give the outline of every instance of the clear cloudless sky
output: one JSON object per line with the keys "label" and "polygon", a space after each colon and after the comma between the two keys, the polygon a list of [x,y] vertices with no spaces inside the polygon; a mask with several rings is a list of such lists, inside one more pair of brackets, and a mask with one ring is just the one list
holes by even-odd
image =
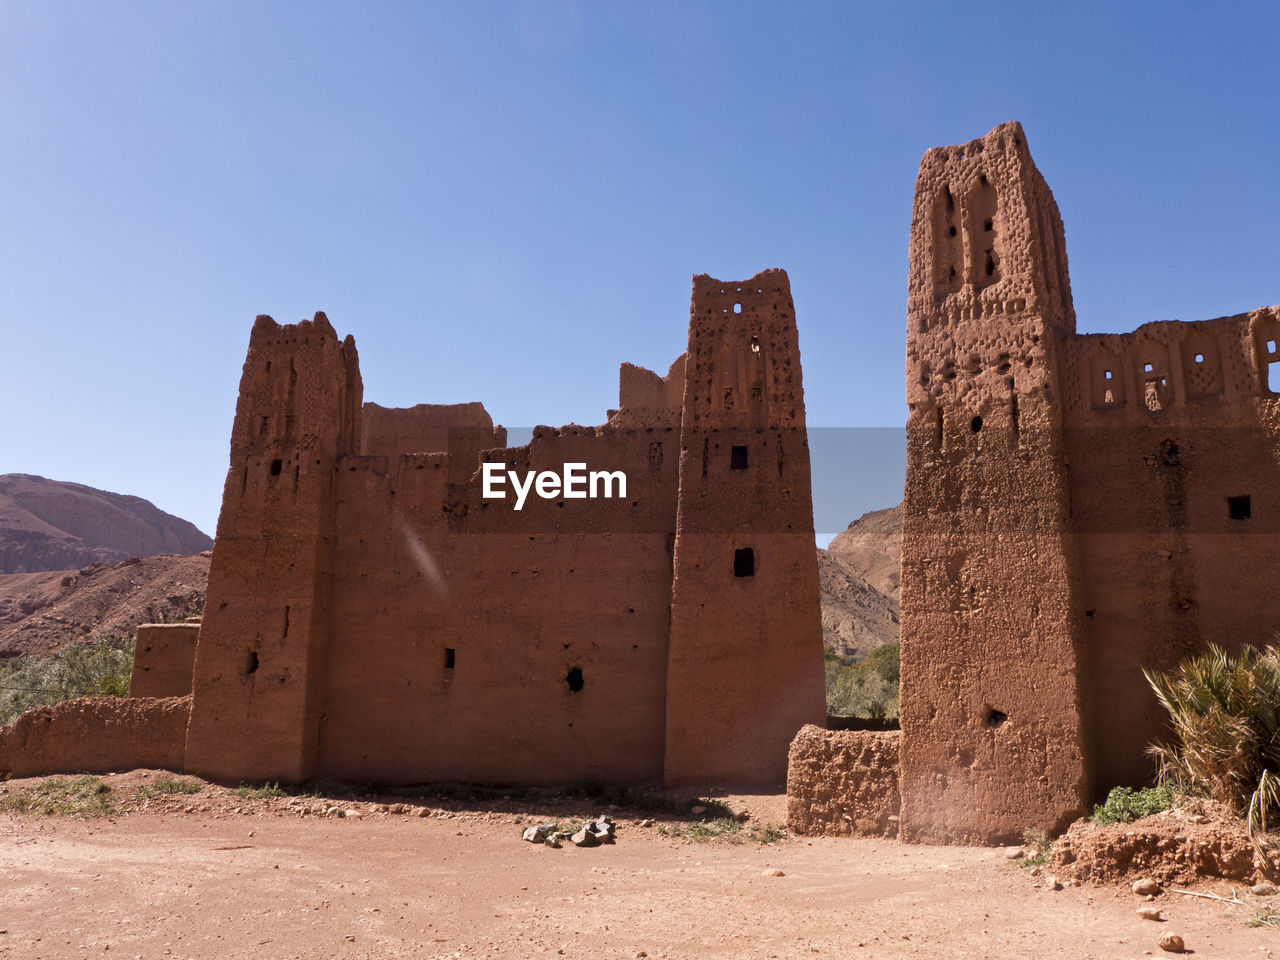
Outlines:
{"label": "clear cloudless sky", "polygon": [[4,409],[0,472],[28,472],[141,496],[214,532],[238,382],[254,315],[292,322],[322,310],[359,344],[366,398],[390,406],[478,400],[504,425],[600,423],[617,400],[617,364],[628,360],[662,372],[685,347],[691,274],[738,280],[775,265],[789,270],[796,305],[810,427],[880,428],[860,464],[814,457],[821,530],[832,532],[862,511],[892,504],[901,496],[906,260],[913,182],[924,149],[974,139],[1004,120],[1018,119],[1063,212],[1080,331],[1123,331],[1152,320],[1209,318],[1280,302],[1280,4],[1128,3],[589,2],[574,0],[271,2],[264,0],[1,0],[0,5],[0,371]]}

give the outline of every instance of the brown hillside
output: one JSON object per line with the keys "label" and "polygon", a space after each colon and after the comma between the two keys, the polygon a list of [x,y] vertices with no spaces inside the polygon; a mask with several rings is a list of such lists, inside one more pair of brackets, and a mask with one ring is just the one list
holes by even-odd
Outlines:
{"label": "brown hillside", "polygon": [[867,513],[850,523],[849,527],[833,539],[826,550],[842,562],[849,571],[892,600],[896,608],[899,599],[902,544],[902,504],[893,507]]}
{"label": "brown hillside", "polygon": [[128,636],[139,623],[174,621],[199,612],[203,606],[210,553],[193,556],[164,555],[130,559],[114,565],[99,561],[79,570],[0,575],[0,657],[28,654],[48,656],[70,643],[106,633]]}
{"label": "brown hillside", "polygon": [[901,550],[901,505],[866,514],[851,523],[848,528],[834,539],[826,550],[818,549],[823,633],[825,643],[839,654],[846,656],[861,656],[882,645],[899,640],[899,589]]}
{"label": "brown hillside", "polygon": [[84,485],[22,474],[0,475],[0,573],[8,574],[74,570],[100,561],[117,562],[132,557],[166,554],[192,555],[212,548],[212,540],[187,521],[160,510],[144,498],[101,491]]}

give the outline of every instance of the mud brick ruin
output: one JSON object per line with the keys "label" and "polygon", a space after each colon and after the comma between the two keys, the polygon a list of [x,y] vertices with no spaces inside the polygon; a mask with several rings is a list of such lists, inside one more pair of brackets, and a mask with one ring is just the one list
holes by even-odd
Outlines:
{"label": "mud brick ruin", "polygon": [[[1280,592],[1268,588],[1264,572],[1280,568],[1280,315],[1275,307],[1202,322],[1150,322],[1127,334],[1077,334],[1061,220],[1052,194],[1033,163],[1020,125],[1006,122],[978,141],[927,151],[917,179],[911,232],[907,342],[908,455],[902,555],[901,836],[914,841],[1018,840],[1024,828],[1062,829],[1111,786],[1146,784],[1154,771],[1143,749],[1164,734],[1162,713],[1141,669],[1168,670],[1210,641],[1227,648],[1270,640],[1280,620]],[[855,818],[820,796],[830,788],[812,747],[792,752],[793,811],[807,829],[838,829]],[[858,768],[866,746],[855,735],[837,767]]]}
{"label": "mud brick ruin", "polygon": [[[808,455],[796,330],[786,274],[770,270],[738,285],[695,277],[688,350],[664,376],[624,364],[619,407],[602,427],[536,428],[530,445],[511,449],[479,403],[391,410],[363,402],[354,341],[339,341],[325,317],[286,327],[258,318],[244,371],[203,622],[140,634],[134,682],[151,696],[125,702],[79,701],[28,714],[0,733],[0,767],[16,773],[88,768],[84,744],[97,735],[97,770],[148,762],[224,779],[552,782],[584,777],[677,784],[779,779],[792,735],[788,776],[789,824],[797,832],[896,835],[910,841],[1015,841],[1028,826],[1059,831],[1111,786],[1146,783],[1153,771],[1143,749],[1162,734],[1163,717],[1141,669],[1167,670],[1209,641],[1228,648],[1269,639],[1280,621],[1280,595],[1265,578],[1280,565],[1280,308],[1197,322],[1150,322],[1127,334],[1076,334],[1061,217],[1016,122],[969,143],[927,151],[917,180],[911,229],[907,341],[908,450],[902,555],[901,732],[823,730],[822,653]],[[626,499],[528,501],[523,512],[480,496],[483,462],[543,471],[576,461],[628,475]]]}
{"label": "mud brick ruin", "polygon": [[[364,402],[354,340],[340,340],[324,316],[286,327],[260,316],[253,328],[231,439],[231,456],[201,625],[145,632],[134,669],[140,689],[160,697],[191,693],[182,741],[174,743],[172,712],[136,703],[108,735],[119,740],[131,723],[152,730],[172,767],[222,780],[552,783],[592,777],[615,782],[781,782],[794,733],[825,716],[818,580],[797,331],[787,275],[772,269],[739,284],[694,277],[688,348],[664,377],[630,364],[622,366],[619,407],[602,427],[536,427],[530,444],[512,448],[479,403],[390,409]],[[572,461],[627,475],[626,499],[527,499],[522,508],[481,496],[484,461],[517,471],[555,470]],[[28,716],[8,733],[26,745],[0,765],[68,769],[66,726]],[[96,713],[79,711],[75,723],[100,723]]]}

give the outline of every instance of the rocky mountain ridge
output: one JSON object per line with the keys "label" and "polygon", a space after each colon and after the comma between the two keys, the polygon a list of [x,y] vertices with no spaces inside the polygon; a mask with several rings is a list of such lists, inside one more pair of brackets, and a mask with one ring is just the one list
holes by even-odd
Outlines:
{"label": "rocky mountain ridge", "polygon": [[193,555],[212,548],[212,540],[187,521],[164,512],[143,498],[113,493],[83,485],[24,474],[0,474],[0,575],[76,570],[98,562],[115,563],[129,558],[164,554]]}

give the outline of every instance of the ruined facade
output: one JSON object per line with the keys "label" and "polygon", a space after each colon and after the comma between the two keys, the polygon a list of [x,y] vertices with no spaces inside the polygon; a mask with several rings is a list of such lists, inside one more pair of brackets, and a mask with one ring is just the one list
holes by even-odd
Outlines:
{"label": "ruined facade", "polygon": [[[324,316],[286,327],[260,316],[253,329],[232,435],[231,458],[196,650],[184,768],[213,778],[299,781],[320,777],[382,783],[440,781],[549,783],[591,776],[618,782],[782,781],[789,741],[803,724],[824,718],[823,672],[809,470],[797,333],[787,276],[775,269],[738,284],[695,277],[688,348],[664,377],[628,364],[622,367],[619,408],[599,427],[535,428],[531,444],[511,449],[480,404],[386,409],[363,400],[355,343],[339,339]],[[626,498],[528,498],[522,507],[482,496],[485,461],[516,471],[557,471],[570,461],[626,475]]]}
{"label": "ruined facade", "polygon": [[907,346],[908,453],[902,568],[901,821],[903,838],[921,840],[1016,839],[1027,826],[1061,828],[1110,786],[1146,782],[1152,771],[1143,748],[1162,733],[1162,715],[1140,668],[1167,669],[1208,641],[1227,647],[1269,641],[1280,619],[1280,597],[1263,582],[1280,557],[1280,311],[1272,307],[1208,321],[1149,323],[1128,334],[1076,334],[1062,224],[1052,194],[1032,162],[1021,127],[1010,122],[965,145],[929,150],[920,164],[911,227]]}

